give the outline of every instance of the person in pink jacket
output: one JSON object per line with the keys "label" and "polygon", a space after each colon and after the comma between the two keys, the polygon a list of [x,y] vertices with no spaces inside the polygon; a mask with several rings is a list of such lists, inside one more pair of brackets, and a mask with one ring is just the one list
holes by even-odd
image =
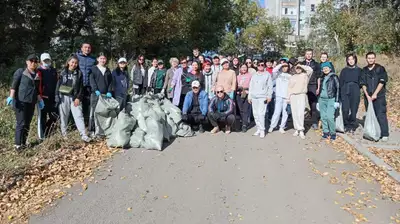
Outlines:
{"label": "person in pink jacket", "polygon": [[252,76],[253,75],[249,73],[248,68],[246,64],[244,64],[240,66],[239,74],[237,77],[237,84],[238,86],[236,94],[236,102],[238,106],[241,118],[242,124],[242,132],[246,132],[247,131],[250,113],[250,105],[248,101],[249,87]]}

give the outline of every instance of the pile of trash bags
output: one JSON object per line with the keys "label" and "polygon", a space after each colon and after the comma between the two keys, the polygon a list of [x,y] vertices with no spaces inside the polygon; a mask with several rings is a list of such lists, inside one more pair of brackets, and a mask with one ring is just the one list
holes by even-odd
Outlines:
{"label": "pile of trash bags", "polygon": [[95,110],[99,134],[106,136],[108,147],[129,148],[141,148],[158,150],[162,150],[164,141],[171,141],[172,138],[179,137],[192,137],[194,133],[189,125],[183,123],[180,109],[171,103],[168,99],[164,99],[162,94],[153,95],[134,96],[125,109],[120,112],[118,100],[111,98],[100,97]]}

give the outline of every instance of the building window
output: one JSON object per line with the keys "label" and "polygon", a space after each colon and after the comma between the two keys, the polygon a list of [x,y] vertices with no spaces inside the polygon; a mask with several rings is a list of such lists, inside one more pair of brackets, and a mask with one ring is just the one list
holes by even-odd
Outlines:
{"label": "building window", "polygon": [[293,15],[294,11],[293,13],[293,9],[292,11],[291,9],[290,14]]}
{"label": "building window", "polygon": [[288,8],[284,8],[284,14],[287,15],[288,13]]}
{"label": "building window", "polygon": [[315,12],[315,4],[311,4],[311,12]]}

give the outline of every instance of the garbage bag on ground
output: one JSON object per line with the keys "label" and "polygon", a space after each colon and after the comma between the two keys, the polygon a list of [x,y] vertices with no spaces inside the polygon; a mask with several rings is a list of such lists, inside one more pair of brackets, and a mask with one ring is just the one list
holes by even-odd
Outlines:
{"label": "garbage bag on ground", "polygon": [[176,133],[176,136],[183,137],[190,137],[194,136],[194,132],[192,130],[190,126],[182,122],[181,124],[180,122],[178,129]]}
{"label": "garbage bag on ground", "polygon": [[144,141],[141,146],[145,148],[146,149],[153,149],[161,151],[162,150],[163,136],[163,127],[160,121],[152,117],[148,117],[147,119],[146,117],[146,125],[148,129],[148,131],[144,137]]}
{"label": "garbage bag on ground", "polygon": [[137,121],[139,128],[140,128],[144,131],[147,132],[147,128],[144,115],[148,113],[149,107],[146,102],[144,98],[141,98],[135,102],[129,103],[131,108],[131,114]]}
{"label": "garbage bag on ground", "polygon": [[339,132],[344,133],[345,129],[344,131],[344,123],[343,119],[342,108],[341,103],[340,106],[336,111],[335,121],[336,127],[336,131]]}
{"label": "garbage bag on ground", "polygon": [[170,102],[168,99],[164,99],[162,102],[161,108],[165,111],[168,116],[172,118],[175,123],[178,124],[182,119],[181,110]]}
{"label": "garbage bag on ground", "polygon": [[167,116],[166,115],[167,128],[169,132],[170,132],[172,137],[176,137],[176,133],[178,129],[178,127],[176,123],[174,123],[173,119],[171,117]]}
{"label": "garbage bag on ground", "polygon": [[112,134],[107,138],[107,145],[111,147],[121,147],[125,148],[129,146],[130,142],[131,133],[134,128],[136,124],[136,120],[131,116],[123,111],[121,111],[118,116],[115,123]]}
{"label": "garbage bag on ground", "polygon": [[379,140],[381,136],[381,131],[379,123],[376,117],[374,109],[373,104],[372,102],[369,102],[368,105],[367,113],[365,119],[363,134],[363,137],[369,140],[375,141],[379,141]]}
{"label": "garbage bag on ground", "polygon": [[119,105],[118,101],[113,98],[108,98],[102,97],[100,96],[97,104],[95,110],[95,116],[96,124],[98,128],[98,130],[96,134],[101,135],[109,136],[112,134],[114,125],[115,124],[115,120],[118,115],[119,111]]}
{"label": "garbage bag on ground", "polygon": [[144,137],[146,133],[141,129],[140,128],[136,128],[134,132],[133,132],[131,137],[130,138],[130,146],[133,148],[138,148],[142,147],[142,145],[144,141]]}

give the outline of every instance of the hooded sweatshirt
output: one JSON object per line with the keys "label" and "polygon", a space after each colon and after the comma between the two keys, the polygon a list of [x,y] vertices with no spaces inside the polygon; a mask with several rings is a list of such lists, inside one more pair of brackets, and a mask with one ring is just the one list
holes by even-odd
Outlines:
{"label": "hooded sweatshirt", "polygon": [[272,78],[270,74],[267,72],[257,72],[256,74],[252,76],[249,87],[249,94],[248,98],[251,99],[261,99],[272,98],[273,90]]}
{"label": "hooded sweatshirt", "polygon": [[313,74],[313,70],[310,66],[302,65],[297,65],[306,71],[299,74],[292,75],[290,78],[288,86],[287,97],[285,98],[290,99],[290,95],[306,94],[308,90],[308,86],[309,80],[312,74]]}
{"label": "hooded sweatshirt", "polygon": [[277,97],[286,98],[288,89],[289,81],[292,75],[289,75],[291,74],[285,72],[285,73],[281,71],[282,65],[283,64],[278,64],[273,70],[273,78],[276,82],[276,89],[275,93]]}

